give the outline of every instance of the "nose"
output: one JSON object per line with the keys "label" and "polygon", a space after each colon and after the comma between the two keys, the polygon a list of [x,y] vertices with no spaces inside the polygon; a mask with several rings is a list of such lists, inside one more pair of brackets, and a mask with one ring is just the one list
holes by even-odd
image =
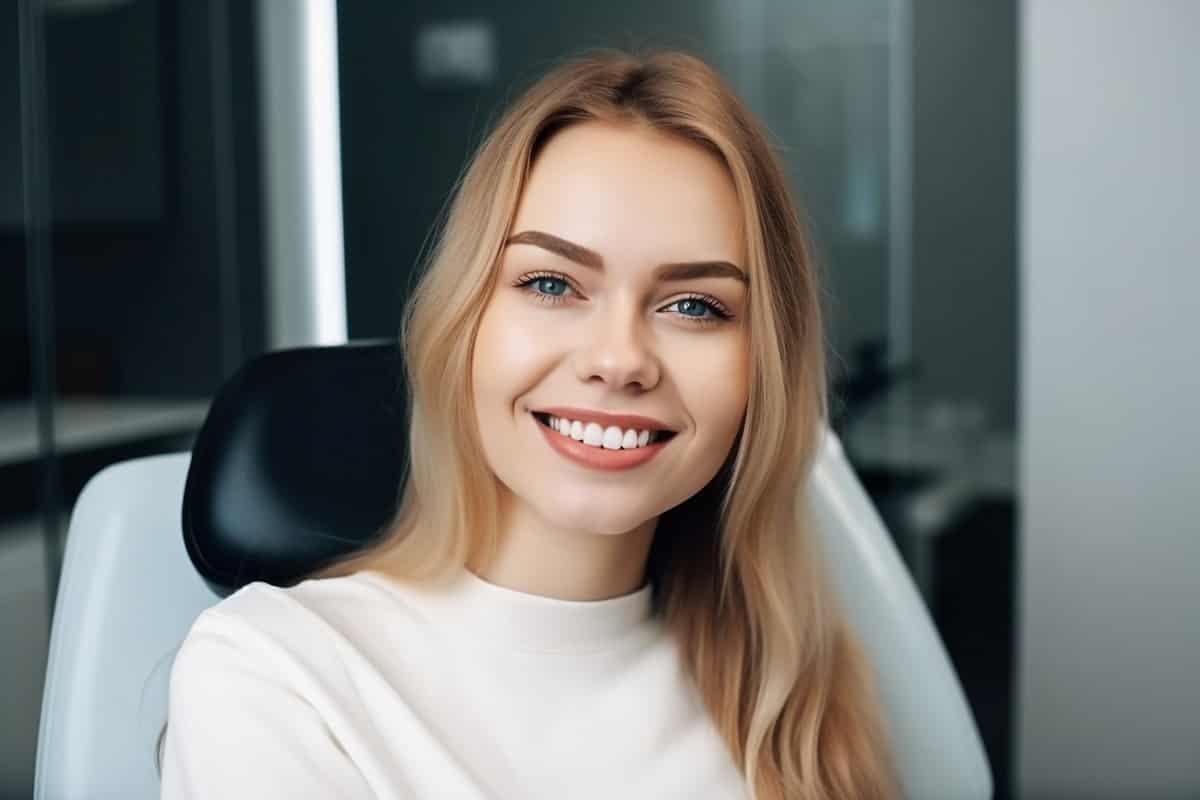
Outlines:
{"label": "nose", "polygon": [[660,376],[660,364],[644,320],[632,304],[613,303],[610,307],[596,312],[586,331],[585,339],[577,349],[574,358],[577,376],[583,381],[602,380],[611,390],[622,390],[635,385],[643,392],[657,386]]}

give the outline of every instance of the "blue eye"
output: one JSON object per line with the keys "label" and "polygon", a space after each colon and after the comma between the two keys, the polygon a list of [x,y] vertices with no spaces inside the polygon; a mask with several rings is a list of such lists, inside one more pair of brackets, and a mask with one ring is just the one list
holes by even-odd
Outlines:
{"label": "blue eye", "polygon": [[538,291],[548,295],[557,296],[561,296],[569,288],[563,280],[551,277],[542,277],[537,279],[533,282]]}
{"label": "blue eye", "polygon": [[732,319],[732,316],[715,298],[690,297],[677,300],[665,308],[675,307],[679,315],[697,324],[714,324]]}
{"label": "blue eye", "polygon": [[567,280],[561,276],[546,273],[524,275],[512,285],[523,290],[542,303],[557,304],[565,301],[567,293],[572,288]]}

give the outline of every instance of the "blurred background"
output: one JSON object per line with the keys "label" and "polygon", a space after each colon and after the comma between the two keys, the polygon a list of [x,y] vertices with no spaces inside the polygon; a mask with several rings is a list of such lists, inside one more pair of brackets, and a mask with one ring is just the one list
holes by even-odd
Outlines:
{"label": "blurred background", "polygon": [[982,733],[1000,798],[1200,798],[1200,527],[1185,500],[1200,476],[1197,188],[1200,183],[1200,3],[1184,0],[686,0],[583,2],[452,0],[374,3],[286,0],[14,0],[0,5],[0,665],[0,798],[30,797],[49,627],[69,514],[82,485],[103,466],[135,456],[188,449],[217,387],[246,359],[271,348],[395,335],[420,252],[462,166],[505,102],[559,59],[587,47],[685,47],[715,63],[769,128],[818,241],[829,297],[834,423],[930,608]]}

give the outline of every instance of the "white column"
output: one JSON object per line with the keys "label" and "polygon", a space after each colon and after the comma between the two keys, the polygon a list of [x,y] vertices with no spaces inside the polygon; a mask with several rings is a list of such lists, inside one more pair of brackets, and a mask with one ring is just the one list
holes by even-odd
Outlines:
{"label": "white column", "polygon": [[266,284],[269,349],[347,341],[340,146],[336,0],[302,0],[298,2],[258,0],[261,138],[264,187],[267,264]]}

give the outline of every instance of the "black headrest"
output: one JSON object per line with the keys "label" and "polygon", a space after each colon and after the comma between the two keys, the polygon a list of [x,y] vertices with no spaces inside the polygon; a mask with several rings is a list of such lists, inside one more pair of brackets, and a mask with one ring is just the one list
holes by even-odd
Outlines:
{"label": "black headrest", "polygon": [[332,347],[313,347],[271,352],[251,360],[226,382],[215,398],[193,448],[182,506],[183,535],[188,553],[197,570],[216,591],[226,593],[257,579],[284,586],[338,557],[363,546],[379,534],[396,509],[406,457],[408,416],[402,357],[395,341],[372,341]]}

